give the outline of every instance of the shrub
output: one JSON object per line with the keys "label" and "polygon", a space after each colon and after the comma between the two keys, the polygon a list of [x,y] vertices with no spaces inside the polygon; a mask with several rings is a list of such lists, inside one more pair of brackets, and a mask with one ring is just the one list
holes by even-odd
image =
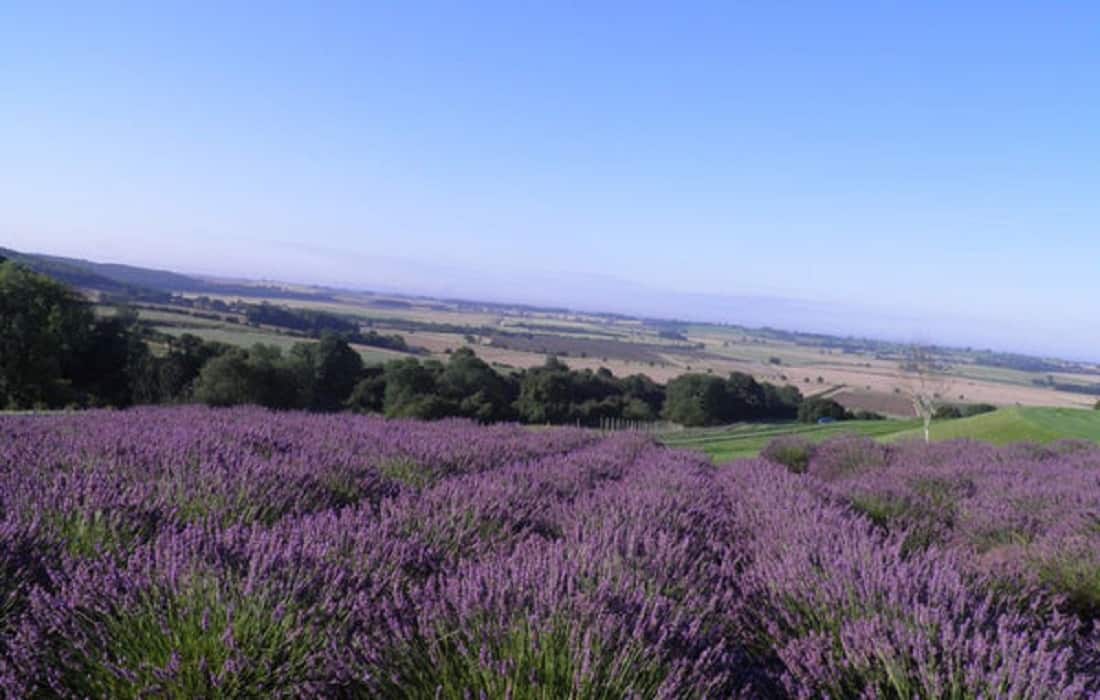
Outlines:
{"label": "shrub", "polygon": [[803,400],[798,409],[797,416],[799,421],[805,423],[814,423],[823,418],[828,418],[834,420],[849,420],[852,416],[843,406],[833,399],[818,397],[814,397]]}
{"label": "shrub", "polygon": [[962,411],[958,406],[950,405],[943,405],[936,408],[933,414],[933,419],[945,420],[961,418],[964,415]]}
{"label": "shrub", "polygon": [[857,420],[875,421],[886,420],[885,416],[879,413],[865,410],[860,410],[852,413],[852,419]]}
{"label": "shrub", "polygon": [[963,416],[966,417],[992,412],[997,410],[997,407],[991,404],[985,403],[979,403],[977,404],[971,404],[963,407],[962,412]]}
{"label": "shrub", "polygon": [[794,473],[805,473],[815,452],[815,445],[807,439],[795,436],[781,436],[770,441],[761,452],[761,457],[784,466]]}
{"label": "shrub", "polygon": [[817,446],[808,470],[812,474],[827,481],[843,478],[859,474],[870,469],[884,466],[889,458],[889,449],[869,438],[853,436],[844,436],[829,440]]}

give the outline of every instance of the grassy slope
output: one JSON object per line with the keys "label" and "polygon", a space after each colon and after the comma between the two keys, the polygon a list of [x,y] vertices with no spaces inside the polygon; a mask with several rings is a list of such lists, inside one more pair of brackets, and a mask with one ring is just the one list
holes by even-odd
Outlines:
{"label": "grassy slope", "polygon": [[[933,425],[932,436],[935,440],[969,438],[999,444],[1018,442],[1031,442],[1044,443],[1062,439],[1080,439],[1100,441],[1100,411],[1063,408],[1016,407],[1004,409],[991,413],[957,420],[940,422]],[[922,434],[919,429],[897,433],[891,439],[919,438]]]}
{"label": "grassy slope", "polygon": [[744,424],[716,429],[692,430],[665,435],[663,441],[671,447],[703,450],[716,462],[754,456],[773,438],[784,435],[797,435],[817,442],[840,435],[852,433],[871,437],[882,438],[918,427],[915,421],[888,421],[852,421],[824,425],[792,423],[766,424]]}
{"label": "grassy slope", "polygon": [[[914,420],[891,421],[853,421],[828,425],[778,424],[746,424],[714,429],[690,430],[666,435],[662,440],[670,446],[704,451],[716,462],[754,456],[772,439],[781,435],[798,435],[816,441],[844,434],[857,434],[876,438],[887,442],[908,439],[921,439],[922,432],[919,422]],[[1100,441],[1100,411],[1059,408],[1041,408],[1028,407],[1002,409],[992,413],[961,419],[937,422],[933,426],[933,440],[944,440],[966,438],[1001,444],[1016,442],[1046,443],[1061,439],[1080,439]]]}

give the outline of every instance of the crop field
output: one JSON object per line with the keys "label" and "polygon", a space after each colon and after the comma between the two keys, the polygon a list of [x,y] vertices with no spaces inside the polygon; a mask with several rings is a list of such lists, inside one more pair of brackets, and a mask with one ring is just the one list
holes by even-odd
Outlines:
{"label": "crop field", "polygon": [[[139,312],[139,318],[155,331],[171,336],[193,335],[207,341],[218,342],[239,347],[248,348],[258,344],[274,346],[286,351],[297,343],[308,342],[312,339],[302,334],[259,326],[249,325],[242,322],[233,323],[218,319],[205,318],[186,311],[142,307]],[[375,365],[408,355],[404,353],[352,343],[351,347],[357,351],[365,364]],[[105,314],[113,313],[113,309],[102,307],[99,312]]]}
{"label": "crop field", "polygon": [[1081,697],[1100,691],[1097,638],[1089,625],[1100,613],[1100,448],[1083,443],[1001,448],[971,443],[882,445],[866,438],[835,438],[816,446],[791,436],[768,449],[769,459],[747,459],[718,468],[697,452],[669,449],[633,432],[602,438],[593,431],[390,421],[364,417],[188,407],[0,417],[0,692],[11,697],[719,698],[736,697]]}

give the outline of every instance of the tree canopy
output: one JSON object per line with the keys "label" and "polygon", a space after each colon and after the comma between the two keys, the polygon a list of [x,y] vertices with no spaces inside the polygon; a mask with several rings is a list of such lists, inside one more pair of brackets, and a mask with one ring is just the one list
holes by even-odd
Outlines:
{"label": "tree canopy", "polygon": [[681,375],[668,382],[663,412],[665,419],[688,426],[703,426],[768,418],[793,418],[803,397],[797,388],[792,386],[779,387],[766,383],[758,383],[751,375],[735,372],[725,379],[707,374],[693,373]]}
{"label": "tree canopy", "polygon": [[131,333],[132,316],[124,313],[98,319],[84,300],[65,286],[10,261],[0,262],[0,406],[11,408],[54,408],[72,405],[129,405],[133,400],[133,379],[148,353],[146,345]]}

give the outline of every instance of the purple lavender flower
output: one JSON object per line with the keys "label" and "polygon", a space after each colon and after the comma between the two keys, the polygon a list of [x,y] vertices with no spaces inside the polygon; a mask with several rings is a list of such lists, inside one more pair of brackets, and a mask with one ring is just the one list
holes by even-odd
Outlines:
{"label": "purple lavender flower", "polygon": [[600,436],[587,431],[384,420],[363,417],[184,407],[35,417],[0,416],[0,692],[8,696],[433,697],[1080,697],[1099,692],[1100,636],[1090,627],[1100,615],[1100,448],[1079,444],[1042,448],[995,448],[973,443],[885,446],[849,438],[809,450],[803,475],[766,460],[746,460],[716,470],[695,454],[668,450],[639,435]]}

